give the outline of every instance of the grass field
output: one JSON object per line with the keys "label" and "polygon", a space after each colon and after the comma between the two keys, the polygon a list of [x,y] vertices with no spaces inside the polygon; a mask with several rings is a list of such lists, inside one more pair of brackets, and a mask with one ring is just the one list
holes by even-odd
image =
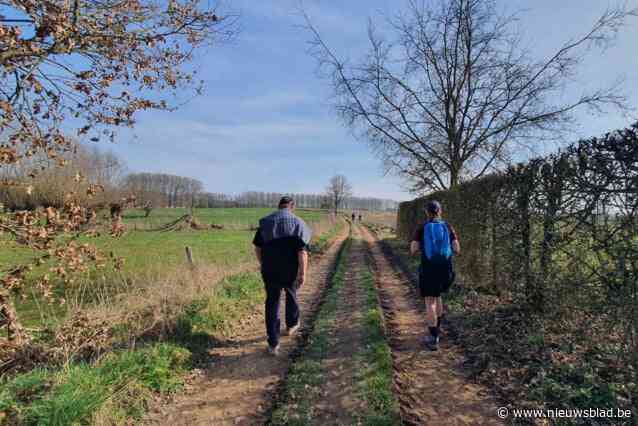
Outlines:
{"label": "grass field", "polygon": [[[105,236],[85,240],[93,243],[104,252],[112,251],[117,255],[127,259],[126,271],[132,272],[154,264],[162,267],[173,266],[184,258],[184,246],[189,245],[202,256],[201,260],[207,262],[223,260],[223,257],[232,258],[245,255],[244,250],[237,253],[232,251],[241,242],[250,241],[254,232],[249,230],[251,226],[256,226],[260,218],[270,213],[273,209],[255,208],[215,209],[194,209],[194,216],[203,224],[220,224],[227,228],[223,230],[172,232],[151,232],[145,231],[173,221],[186,214],[187,209],[180,208],[172,209],[155,209],[149,218],[144,218],[144,211],[132,210],[125,212],[124,220],[129,232],[119,238]],[[34,256],[29,249],[15,245],[10,240],[0,240],[0,272],[8,268],[27,261]],[[297,210],[296,213],[310,225],[326,218],[326,212],[318,210]],[[252,250],[249,243],[245,248]],[[222,251],[226,256],[220,256]]]}
{"label": "grass field", "polygon": [[[155,209],[149,218],[144,218],[142,211],[132,210],[123,215],[129,231],[117,239],[106,235],[85,240],[97,247],[105,256],[111,253],[124,259],[123,269],[119,272],[110,267],[90,272],[76,278],[74,286],[64,291],[59,286],[58,295],[69,300],[78,298],[69,296],[68,291],[81,292],[83,301],[90,300],[106,288],[115,293],[120,283],[161,280],[165,275],[186,267],[185,246],[191,246],[197,266],[222,271],[231,270],[237,266],[255,263],[252,244],[254,233],[250,228],[258,223],[258,219],[270,213],[272,209],[254,208],[238,208],[234,209],[195,209],[194,216],[202,223],[222,224],[227,229],[219,230],[160,232],[146,231],[156,226],[173,221],[186,213],[187,209]],[[48,305],[40,301],[36,293],[28,291],[26,300],[16,300],[16,308],[23,323],[29,327],[37,327],[43,323],[65,315],[67,308],[59,305]],[[35,255],[29,249],[17,246],[11,241],[5,240],[0,242],[0,271],[28,261]],[[320,222],[328,218],[325,212],[317,210],[297,210],[297,214],[320,233],[326,225]],[[46,272],[45,267],[33,270],[33,276]],[[322,241],[318,234],[314,240],[320,246]]]}
{"label": "grass field", "polygon": [[[232,229],[245,228],[257,225],[259,219],[273,211],[273,209],[265,208],[195,208],[193,211],[194,216],[201,222],[205,224],[220,224]],[[156,228],[164,224],[172,221],[188,213],[190,209],[182,208],[164,208],[153,210],[147,219],[143,210],[137,209],[128,210],[123,217],[125,224],[133,229],[137,228],[142,229]],[[296,213],[306,221],[310,222],[320,220],[325,216],[325,212],[318,210],[297,209]]]}

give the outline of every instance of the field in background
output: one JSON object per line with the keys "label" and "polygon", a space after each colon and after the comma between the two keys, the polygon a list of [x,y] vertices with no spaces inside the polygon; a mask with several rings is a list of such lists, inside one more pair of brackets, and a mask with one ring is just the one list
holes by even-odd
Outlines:
{"label": "field in background", "polygon": [[[219,224],[230,229],[237,229],[248,228],[252,226],[256,226],[260,218],[275,210],[270,208],[194,208],[193,213],[197,220],[203,224]],[[145,217],[145,212],[140,209],[133,209],[126,211],[123,217],[125,224],[131,229],[153,229],[177,219],[189,213],[189,209],[183,208],[160,208],[162,209],[153,209],[149,217]],[[306,221],[311,222],[320,220],[326,215],[325,211],[310,209],[297,209],[296,214]]]}
{"label": "field in background", "polygon": [[388,236],[393,235],[395,231],[397,223],[397,216],[396,212],[371,212],[362,216],[362,222],[366,225],[380,237],[382,238]]}
{"label": "field in background", "polygon": [[[133,210],[126,212],[124,219],[128,231],[118,239],[106,235],[85,240],[97,247],[105,255],[111,253],[125,260],[121,272],[108,267],[77,277],[74,285],[58,292],[58,297],[64,297],[71,306],[50,305],[42,302],[36,294],[32,292],[26,300],[16,301],[16,308],[23,323],[29,327],[37,327],[44,323],[64,317],[69,309],[76,310],[99,302],[104,305],[118,303],[111,298],[115,295],[144,289],[143,294],[151,293],[153,287],[170,286],[170,281],[181,280],[180,276],[188,273],[184,246],[191,246],[197,266],[206,272],[209,279],[220,279],[228,274],[256,268],[252,243],[255,230],[251,230],[260,218],[270,213],[273,209],[253,208],[211,209],[194,209],[194,216],[202,224],[216,223],[225,227],[221,230],[191,230],[164,232],[147,231],[152,228],[175,220],[187,213],[187,209],[154,209],[150,218],[143,218],[143,211]],[[0,269],[28,261],[32,254],[28,249],[16,247],[8,242],[0,247]],[[300,210],[295,212],[315,230],[315,241],[332,226],[329,222],[329,216],[322,210]]]}
{"label": "field in background", "polygon": [[[147,230],[173,221],[186,214],[188,209],[163,208],[154,210],[149,218],[144,218],[141,210],[129,210],[124,216],[124,221],[127,227],[127,233],[117,239],[107,235],[84,240],[95,245],[106,254],[111,252],[126,259],[124,269],[126,273],[139,272],[147,268],[156,268],[161,270],[184,262],[184,246],[191,246],[202,262],[213,262],[223,264],[234,263],[238,260],[245,261],[248,256],[252,256],[252,248],[250,244],[242,245],[241,242],[250,242],[254,232],[251,227],[256,226],[260,218],[270,213],[273,209],[253,208],[213,209],[194,209],[194,216],[202,224],[217,224],[225,226],[223,230],[185,231],[173,232],[155,232]],[[28,261],[32,256],[31,251],[27,248],[15,245],[5,240],[0,247],[0,271]],[[297,210],[296,213],[312,227],[328,217],[326,212],[319,210]]]}

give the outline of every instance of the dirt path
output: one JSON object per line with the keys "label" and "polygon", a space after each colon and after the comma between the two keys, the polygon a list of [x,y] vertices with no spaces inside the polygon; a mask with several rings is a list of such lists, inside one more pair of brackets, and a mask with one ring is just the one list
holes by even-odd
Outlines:
{"label": "dirt path", "polygon": [[497,417],[497,405],[490,397],[486,388],[470,382],[462,373],[463,356],[457,348],[448,341],[444,330],[439,351],[432,352],[424,348],[422,341],[426,329],[424,307],[411,288],[414,284],[394,266],[390,259],[384,255],[378,242],[365,228],[362,235],[368,243],[373,263],[393,359],[394,371],[394,380],[398,396],[403,423],[411,425],[499,425],[504,423]]}
{"label": "dirt path", "polygon": [[364,402],[358,398],[359,393],[356,387],[356,375],[360,368],[358,359],[356,355],[362,351],[363,341],[362,319],[366,300],[366,295],[360,281],[362,270],[366,267],[364,246],[359,234],[358,227],[354,225],[351,245],[346,258],[347,267],[343,284],[337,293],[338,304],[334,317],[333,327],[328,333],[329,348],[322,361],[322,368],[325,373],[325,380],[321,387],[322,400],[316,404],[313,424],[320,425],[348,425],[357,424],[359,416],[365,411]]}
{"label": "dirt path", "polygon": [[282,336],[280,356],[276,357],[269,356],[266,352],[266,337],[263,314],[263,306],[259,307],[256,312],[244,321],[243,326],[233,340],[229,340],[224,345],[210,349],[211,362],[205,370],[203,375],[190,385],[185,393],[177,396],[171,405],[158,408],[147,417],[146,424],[197,425],[252,425],[264,423],[272,402],[273,392],[291,364],[287,355],[298,345],[308,323],[308,318],[312,317],[321,294],[330,279],[335,260],[343,242],[348,237],[348,226],[343,231],[325,254],[311,264],[309,280],[302,288],[299,293],[302,327],[301,332],[292,338]]}
{"label": "dirt path", "polygon": [[389,347],[383,335],[381,313],[376,299],[372,275],[366,258],[367,250],[358,225],[354,223],[349,244],[342,253],[334,279],[323,300],[312,333],[302,354],[296,360],[282,388],[283,392],[273,412],[270,425],[356,425],[367,424],[390,425],[399,424],[397,403],[392,393],[392,373]]}

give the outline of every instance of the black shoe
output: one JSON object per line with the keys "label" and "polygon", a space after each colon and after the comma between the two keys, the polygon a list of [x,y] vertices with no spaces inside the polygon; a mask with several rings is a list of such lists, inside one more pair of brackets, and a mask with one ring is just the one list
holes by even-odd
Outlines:
{"label": "black shoe", "polygon": [[439,347],[439,336],[436,337],[429,335],[425,337],[424,342],[426,347],[432,351],[437,351]]}

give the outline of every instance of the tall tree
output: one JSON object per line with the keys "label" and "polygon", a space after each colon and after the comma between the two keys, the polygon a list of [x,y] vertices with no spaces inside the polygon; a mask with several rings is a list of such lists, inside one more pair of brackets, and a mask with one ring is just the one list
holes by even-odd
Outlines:
{"label": "tall tree", "polygon": [[563,95],[587,53],[609,45],[629,17],[638,15],[638,11],[620,7],[608,9],[581,36],[568,40],[546,58],[538,60],[524,47],[516,19],[501,12],[494,0],[411,0],[407,11],[390,20],[391,40],[383,39],[371,22],[368,33],[370,48],[362,61],[353,65],[341,59],[329,48],[306,15],[306,21],[312,36],[313,53],[332,80],[337,99],[337,109],[348,125],[358,131],[381,156],[389,170],[403,176],[413,183],[415,192],[453,187],[463,180],[477,178],[509,161],[511,151],[521,146],[534,147],[535,141],[558,139],[573,128],[575,111],[586,108],[597,113],[608,107],[627,108],[619,81],[606,88],[587,91],[569,100]]}
{"label": "tall tree", "polygon": [[336,175],[331,178],[329,183],[326,189],[326,194],[330,201],[331,205],[335,212],[341,207],[346,199],[352,195],[352,188],[346,177],[343,175]]}

